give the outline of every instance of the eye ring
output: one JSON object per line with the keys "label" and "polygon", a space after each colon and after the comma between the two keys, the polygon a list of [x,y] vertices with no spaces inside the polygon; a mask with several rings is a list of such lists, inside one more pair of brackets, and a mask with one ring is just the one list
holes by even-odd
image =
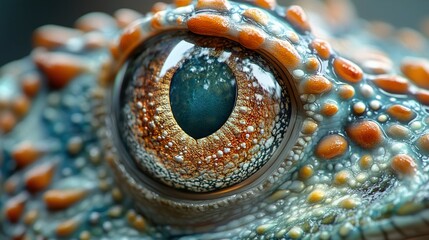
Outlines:
{"label": "eye ring", "polygon": [[[184,225],[188,225],[190,221],[198,216],[198,224],[201,224],[201,213],[203,212],[209,216],[209,223],[215,223],[222,222],[234,217],[239,214],[242,214],[241,207],[250,206],[249,202],[253,202],[257,199],[262,198],[270,194],[272,192],[265,191],[271,174],[280,168],[284,160],[288,158],[289,151],[276,151],[273,155],[262,168],[248,178],[234,185],[214,192],[200,193],[188,192],[173,188],[157,181],[138,170],[138,167],[123,143],[119,126],[121,108],[118,100],[120,96],[122,84],[125,79],[124,78],[127,62],[117,75],[113,89],[111,98],[111,112],[107,124],[107,128],[111,130],[114,147],[109,147],[110,151],[114,153],[114,159],[110,162],[116,172],[115,176],[120,176],[119,183],[124,183],[123,187],[132,192],[134,196],[138,196],[138,206],[146,206],[141,210],[154,217],[156,222],[172,224],[164,221],[171,217],[172,209],[181,209],[186,208],[187,214],[193,217],[185,217],[182,212],[174,217],[181,218],[187,218]],[[295,116],[290,119],[289,128],[294,129],[300,129],[302,121],[300,112],[304,110],[297,105],[298,100],[295,94],[291,98],[291,116]],[[278,149],[291,149],[298,137],[298,131],[287,131]],[[296,92],[289,83],[288,86],[290,93]],[[235,215],[230,212],[237,208],[241,209]],[[169,205],[168,210],[163,210],[162,205]],[[288,79],[292,79],[289,73],[285,72],[288,76]],[[221,206],[230,206],[228,210]],[[150,208],[149,213],[147,206],[154,206]],[[197,224],[196,221],[190,224]],[[174,225],[177,225],[177,221],[175,221]]]}
{"label": "eye ring", "polygon": [[[234,37],[239,32],[200,32],[202,26],[197,24],[197,29],[187,26],[185,19],[194,19],[203,16],[203,21],[205,17],[218,16],[227,21],[234,21],[215,9],[200,9],[193,14],[195,10],[193,6],[168,10],[161,12],[132,24],[119,39],[117,46],[112,48],[112,52],[116,60],[116,66],[122,68],[115,80],[113,95],[111,99],[111,119],[108,119],[107,127],[114,140],[114,146],[110,146],[110,150],[113,154],[110,162],[120,185],[133,196],[138,208],[156,223],[173,227],[179,227],[180,232],[187,231],[196,232],[240,216],[252,210],[252,204],[272,193],[279,183],[297,170],[297,162],[300,158],[299,152],[307,140],[304,136],[313,135],[315,131],[305,133],[305,116],[302,103],[307,101],[297,97],[298,90],[295,85],[296,75],[294,71],[303,71],[304,66],[301,62],[300,54],[292,43],[298,46],[303,43],[294,40],[299,34],[289,25],[285,23],[282,30],[289,34],[272,33],[274,38],[265,33],[269,27],[260,30],[261,26],[250,14],[247,18],[245,13],[247,9],[257,9],[246,5],[230,2],[230,10],[235,8],[241,10],[246,19],[244,30],[254,29],[257,34],[263,34],[266,39],[257,46],[248,40]],[[289,128],[296,130],[284,136],[278,149],[265,165],[249,178],[235,185],[214,192],[204,193],[193,193],[180,191],[159,183],[148,177],[136,172],[136,167],[121,141],[118,125],[118,99],[122,84],[125,66],[125,59],[140,45],[148,39],[160,33],[170,30],[182,30],[187,29],[200,35],[213,36],[218,36],[231,39],[258,52],[272,61],[286,81],[284,85],[291,94],[290,98],[292,110]],[[173,14],[177,17],[174,21],[167,21]],[[262,10],[258,9],[266,16],[275,18]],[[232,26],[228,29],[240,29],[239,26]],[[293,71],[295,78],[290,75]],[[293,36],[291,40],[287,36]],[[143,34],[143,30],[148,31]],[[302,45],[301,50],[305,49]]]}

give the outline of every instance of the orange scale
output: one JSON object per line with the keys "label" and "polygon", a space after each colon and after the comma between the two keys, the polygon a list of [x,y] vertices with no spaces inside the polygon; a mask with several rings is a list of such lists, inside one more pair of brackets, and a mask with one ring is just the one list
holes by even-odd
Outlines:
{"label": "orange scale", "polygon": [[408,122],[415,118],[416,117],[416,113],[414,111],[407,107],[397,104],[391,106],[387,109],[387,113],[392,117],[400,121],[404,122]]}
{"label": "orange scale", "polygon": [[[142,17],[142,14],[134,10],[130,9],[118,9],[114,14],[115,19],[117,24],[120,28],[124,28],[136,20]],[[154,13],[164,10],[166,8],[167,4],[163,3],[156,3],[152,9],[153,14]]]}
{"label": "orange scale", "polygon": [[294,6],[290,6],[286,11],[286,18],[290,23],[291,21],[292,25],[297,26],[300,30],[305,31],[310,31],[311,29],[310,24],[308,20],[307,16],[303,9],[299,6],[293,5]]}
{"label": "orange scale", "polygon": [[35,166],[35,167],[25,174],[25,185],[28,190],[33,193],[38,192],[47,188],[50,184],[54,174],[55,166],[52,164],[45,164],[43,165]]}
{"label": "orange scale", "polygon": [[306,79],[302,84],[302,88],[304,93],[311,94],[318,94],[325,93],[331,90],[332,88],[332,84],[329,80],[322,76],[318,75],[313,75]]}
{"label": "orange scale", "polygon": [[318,157],[329,160],[342,155],[346,152],[348,148],[348,144],[345,138],[339,135],[335,134],[326,136],[317,144],[315,152]]}
{"label": "orange scale", "polygon": [[4,209],[5,215],[8,220],[9,221],[13,223],[17,223],[20,219],[25,209],[26,202],[28,199],[28,195],[24,193],[22,193],[10,199],[6,202]]}
{"label": "orange scale", "polygon": [[332,53],[332,49],[329,43],[324,40],[319,39],[315,39],[311,44],[311,47],[316,50],[317,54],[323,59],[326,60],[330,57]]}
{"label": "orange scale", "polygon": [[272,10],[273,9],[277,6],[277,1],[275,0],[254,0],[254,4],[262,8],[268,9]]}
{"label": "orange scale", "polygon": [[262,10],[255,8],[248,8],[250,9],[246,9],[243,13],[243,17],[244,16],[264,26],[268,24],[269,20],[269,19],[268,15],[263,12]]}
{"label": "orange scale", "polygon": [[238,39],[240,43],[241,44],[245,47],[249,49],[259,49],[264,42],[265,40],[265,34],[261,31],[254,27],[248,26],[244,26],[239,32]]}
{"label": "orange scale", "polygon": [[403,175],[414,175],[417,169],[417,164],[416,164],[414,159],[410,156],[405,154],[399,154],[395,156],[394,156],[391,161],[391,166],[394,171],[398,174]]}
{"label": "orange scale", "polygon": [[80,74],[88,70],[84,59],[70,54],[55,52],[57,53],[46,52],[42,50],[35,50],[33,54],[33,59],[35,63],[43,73],[47,75],[49,85],[53,88],[57,89],[65,87],[71,80]]}
{"label": "orange scale", "polygon": [[211,9],[219,11],[228,11],[230,7],[230,6],[227,0],[198,0],[196,5],[195,8],[196,10],[205,9]]}
{"label": "orange scale", "polygon": [[415,58],[407,58],[402,62],[401,66],[401,70],[406,77],[407,77],[414,83],[418,86],[427,89],[429,89],[429,61],[425,59]]}
{"label": "orange scale", "polygon": [[73,38],[82,36],[82,32],[74,29],[60,26],[52,25],[46,25],[36,29],[33,35],[33,45],[37,47],[45,47],[49,49],[52,49],[66,44],[69,40]]}
{"label": "orange scale", "polygon": [[382,143],[384,139],[383,133],[380,127],[376,122],[368,120],[369,121],[363,121],[356,123],[351,124],[350,126],[346,128],[346,131],[351,140],[361,147],[365,149],[370,149],[375,147]]}
{"label": "orange scale", "polygon": [[211,14],[198,14],[188,19],[187,24],[189,30],[194,33],[203,35],[224,37],[228,33],[230,26],[230,24],[227,18],[222,16]]}
{"label": "orange scale", "polygon": [[381,75],[373,79],[373,81],[377,86],[390,93],[399,94],[405,94],[408,92],[409,88],[409,84],[408,80],[400,76],[392,75]]}
{"label": "orange scale", "polygon": [[359,66],[358,66],[354,63],[344,58],[339,57],[334,60],[333,65],[336,74],[341,78],[348,82],[353,83],[357,83],[361,81],[363,77],[363,72]]}

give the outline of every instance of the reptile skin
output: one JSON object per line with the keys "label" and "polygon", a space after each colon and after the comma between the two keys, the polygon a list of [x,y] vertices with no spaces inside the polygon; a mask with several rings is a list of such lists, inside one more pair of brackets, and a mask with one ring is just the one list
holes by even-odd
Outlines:
{"label": "reptile skin", "polygon": [[[29,57],[8,64],[0,68],[0,239],[314,239],[402,239],[429,235],[429,158],[429,80],[428,41],[423,35],[412,30],[396,30],[383,23],[367,24],[347,17],[350,10],[344,1],[328,1],[309,6],[279,6],[274,0],[259,0],[238,2],[223,0],[177,0],[172,4],[157,4],[146,15],[127,9],[119,10],[113,17],[98,13],[88,14],[77,20],[76,30],[52,25],[36,29],[34,37],[35,48]],[[229,39],[252,51],[260,53],[279,71],[278,83],[288,91],[286,108],[291,111],[274,122],[288,122],[279,142],[267,139],[252,143],[258,147],[276,145],[274,154],[250,176],[239,175],[244,179],[230,186],[207,188],[193,180],[194,188],[176,189],[166,180],[156,181],[129,159],[133,152],[124,149],[117,103],[127,65],[145,42],[168,31],[179,31],[202,36],[208,39],[220,37]],[[261,124],[250,125],[253,119],[245,108],[235,106],[238,115],[231,114],[228,120],[240,122],[235,133],[238,144],[227,143],[225,139],[216,138],[210,143],[220,145],[213,156],[224,169],[243,152],[252,154],[247,145],[240,142],[264,132]],[[193,159],[173,158],[162,162],[175,161],[169,171],[188,170]],[[245,158],[242,164],[232,164],[238,175],[250,160]],[[172,150],[170,145],[158,144],[157,154]],[[164,128],[154,116],[151,126]],[[163,104],[156,97],[152,105]],[[163,142],[164,136],[152,141]],[[303,9],[308,9],[309,18]]]}

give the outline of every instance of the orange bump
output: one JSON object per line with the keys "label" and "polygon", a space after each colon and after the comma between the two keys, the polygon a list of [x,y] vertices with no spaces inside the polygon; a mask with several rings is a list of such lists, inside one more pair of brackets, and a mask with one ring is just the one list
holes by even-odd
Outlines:
{"label": "orange bump", "polygon": [[407,77],[417,85],[424,88],[429,89],[429,61],[424,59],[416,58],[407,58],[402,62],[401,66],[401,70],[406,77]]}
{"label": "orange bump", "polygon": [[293,69],[297,67],[300,63],[301,60],[299,55],[295,48],[289,43],[290,42],[280,40],[276,40],[272,42],[272,46],[267,49],[271,54],[276,59],[287,68],[289,69]]}
{"label": "orange bump", "polygon": [[26,96],[31,97],[31,98],[36,96],[40,89],[41,84],[41,80],[39,75],[35,73],[33,74],[29,74],[25,75],[22,79],[21,86],[22,90]]}
{"label": "orange bump", "polygon": [[329,43],[323,40],[319,39],[312,40],[311,47],[316,50],[317,54],[323,59],[329,59],[332,53],[332,49]]}
{"label": "orange bump", "polygon": [[12,109],[16,116],[21,117],[25,116],[29,110],[31,105],[30,100],[25,96],[20,96],[13,100],[12,105]]}
{"label": "orange bump", "polygon": [[101,32],[92,32],[91,33],[87,33],[85,36],[85,47],[88,49],[95,49],[104,48],[108,46],[108,41]]}
{"label": "orange bump", "polygon": [[406,94],[408,91],[409,86],[409,82],[404,78],[399,76],[391,75],[381,75],[373,79],[373,81],[377,86],[390,93],[399,94]]}
{"label": "orange bump", "polygon": [[306,62],[306,66],[307,70],[311,72],[315,72],[319,69],[320,65],[318,59],[314,57],[310,57],[308,58],[307,58]]}
{"label": "orange bump", "polygon": [[230,7],[230,6],[227,0],[198,0],[196,5],[195,8],[196,10],[205,9],[211,9],[219,11],[228,11]]}
{"label": "orange bump", "polygon": [[347,127],[346,131],[351,140],[363,148],[368,149],[373,148],[377,146],[384,140],[383,133],[380,127],[376,122],[372,121],[360,121],[362,122],[355,123]]}
{"label": "orange bump", "polygon": [[304,180],[309,179],[312,175],[313,177],[314,172],[313,167],[310,165],[306,165],[301,168],[300,167],[299,174],[300,179]]}
{"label": "orange bump", "polygon": [[257,8],[248,8],[250,9],[246,9],[243,13],[243,17],[244,16],[264,26],[268,24],[269,20],[268,16],[261,10]]}
{"label": "orange bump", "polygon": [[312,75],[303,82],[302,87],[304,93],[311,94],[319,94],[324,93],[330,91],[332,87],[332,83],[329,80],[322,76],[318,75]]}
{"label": "orange bump", "polygon": [[4,112],[0,113],[0,132],[4,133],[8,133],[13,130],[16,124],[17,124],[17,120],[16,116],[9,111]]}
{"label": "orange bump", "polygon": [[28,199],[28,195],[24,193],[22,193],[10,199],[6,202],[5,209],[5,213],[6,217],[9,221],[13,223],[17,223],[21,217],[23,212],[25,208],[25,204]]}
{"label": "orange bump", "polygon": [[80,31],[88,32],[100,30],[105,30],[103,29],[109,28],[116,27],[116,21],[110,16],[104,13],[97,12],[93,12],[85,15],[81,17],[77,20],[75,24],[76,28],[82,30]]}
{"label": "orange bump", "polygon": [[394,171],[398,174],[405,175],[411,175],[415,173],[416,171],[417,165],[414,160],[413,158],[408,155],[404,154],[399,154],[395,156],[394,156],[391,161],[391,166]]}
{"label": "orange bump", "polygon": [[41,153],[34,145],[28,142],[23,142],[13,149],[11,155],[13,160],[15,161],[18,168],[22,168],[27,166],[34,162],[35,161],[40,157]]}
{"label": "orange bump", "polygon": [[335,71],[338,76],[347,81],[351,83],[357,83],[361,81],[363,77],[363,73],[360,67],[358,66],[354,63],[346,59],[339,57],[334,60],[333,65]]}
{"label": "orange bump", "polygon": [[[163,12],[158,12],[154,14],[151,20],[151,27],[156,30],[162,29],[163,26],[164,16],[165,13]],[[134,27],[136,27],[135,25]]]}
{"label": "orange bump", "polygon": [[163,2],[157,2],[152,6],[151,11],[153,13],[155,13],[166,10],[168,6],[168,4]]}
{"label": "orange bump", "polygon": [[308,195],[307,200],[308,202],[313,203],[317,203],[321,201],[326,197],[326,193],[324,191],[320,190],[315,190],[313,191]]}
{"label": "orange bump", "polygon": [[324,137],[318,144],[316,147],[316,151],[315,152],[318,157],[326,159],[331,159],[340,156],[344,154],[348,148],[348,144],[344,137],[341,136],[336,134],[332,134],[334,135],[329,135]]}
{"label": "orange bump", "polygon": [[312,134],[317,130],[318,126],[318,124],[312,120],[305,120],[303,124],[302,130],[301,130],[303,134]]}
{"label": "orange bump", "polygon": [[143,36],[142,31],[139,24],[136,24],[129,27],[127,27],[121,35],[119,41],[119,49],[120,49],[125,53],[126,53],[135,47],[140,43]]}
{"label": "orange bump", "polygon": [[78,190],[73,189],[69,190],[50,190],[44,193],[44,201],[48,209],[55,210],[59,210],[67,208],[79,201],[86,195],[86,191],[84,190]]}
{"label": "orange bump", "polygon": [[400,121],[404,122],[408,122],[415,118],[416,114],[409,108],[398,104],[396,104],[391,106],[387,109],[387,113],[392,117]]}
{"label": "orange bump", "polygon": [[350,178],[350,173],[348,171],[344,170],[342,171],[341,171],[336,174],[335,173],[334,179],[334,183],[340,185],[346,184],[347,182]]}
{"label": "orange bump", "polygon": [[[116,20],[117,25],[121,28],[124,28],[136,20],[142,17],[142,13],[141,15],[139,12],[129,9],[118,9],[114,14],[114,16]],[[156,3],[152,9],[153,12],[154,7],[162,3]],[[165,2],[164,5],[165,6],[166,6]]]}
{"label": "orange bump", "polygon": [[423,150],[427,152],[429,152],[429,133],[427,133],[423,135],[417,140],[417,144],[419,148],[419,149]]}
{"label": "orange bump", "polygon": [[37,28],[33,35],[33,45],[37,47],[45,47],[49,49],[55,48],[66,44],[68,40],[73,38],[82,36],[82,32],[74,29],[59,26],[51,25],[47,25]]}
{"label": "orange bump", "polygon": [[274,9],[277,5],[277,4],[276,0],[254,0],[254,4],[262,8],[269,9]]}
{"label": "orange bump", "polygon": [[369,169],[373,163],[373,157],[370,155],[364,155],[360,158],[359,163],[360,167],[363,169]]}
{"label": "orange bump", "polygon": [[64,53],[54,53],[46,52],[42,50],[36,50],[33,55],[33,59],[35,63],[43,73],[45,73],[48,79],[48,82],[51,87],[56,89],[65,87],[73,78],[87,70],[87,68],[84,59],[70,54]]}
{"label": "orange bump", "polygon": [[303,31],[310,31],[311,29],[307,16],[303,9],[299,6],[293,5],[288,8],[286,12],[286,18],[290,23],[299,28]]}
{"label": "orange bump", "polygon": [[37,192],[47,188],[53,178],[55,166],[52,164],[43,164],[45,165],[40,165],[35,167],[25,174],[25,184],[27,189],[31,192]]}
{"label": "orange bump", "polygon": [[189,18],[187,23],[188,29],[192,32],[203,35],[213,36],[217,36],[224,37],[229,30],[229,22],[225,17],[217,15],[211,14],[199,14]]}
{"label": "orange bump", "polygon": [[395,124],[388,127],[387,130],[388,135],[392,137],[392,138],[401,139],[407,139],[411,136],[411,132],[407,127],[397,124]]}
{"label": "orange bump", "polygon": [[415,93],[415,95],[416,99],[421,103],[425,105],[429,105],[429,91],[421,89],[419,90]]}
{"label": "orange bump", "polygon": [[352,86],[347,84],[348,85],[343,85],[339,87],[339,89],[338,93],[341,98],[345,100],[350,99],[355,96],[355,90]]}
{"label": "orange bump", "polygon": [[79,224],[79,222],[75,219],[69,219],[57,225],[56,230],[56,235],[59,237],[65,237],[69,236],[74,233],[77,228]]}
{"label": "orange bump", "polygon": [[339,108],[337,103],[334,101],[329,101],[325,103],[324,103],[322,107],[321,112],[322,114],[329,117],[334,115],[338,112]]}
{"label": "orange bump", "polygon": [[264,33],[256,28],[254,27],[249,26],[245,26],[239,31],[239,35],[238,38],[240,43],[245,47],[249,49],[259,49],[262,44],[264,43],[265,39]]}
{"label": "orange bump", "polygon": [[177,7],[181,7],[189,5],[192,3],[192,0],[175,0],[174,2]]}

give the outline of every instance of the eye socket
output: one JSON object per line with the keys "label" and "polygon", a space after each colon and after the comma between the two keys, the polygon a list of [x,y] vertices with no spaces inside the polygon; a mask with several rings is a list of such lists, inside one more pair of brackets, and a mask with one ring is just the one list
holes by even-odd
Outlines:
{"label": "eye socket", "polygon": [[124,67],[125,72],[118,97],[119,107],[119,116],[118,127],[122,137],[122,141],[138,170],[156,180],[174,188],[195,192],[211,192],[232,186],[248,178],[269,161],[282,141],[292,118],[291,94],[286,86],[287,80],[286,76],[282,75],[259,53],[249,50],[230,40],[222,38],[200,36],[186,31],[165,32],[146,41],[135,52],[133,56]]}

